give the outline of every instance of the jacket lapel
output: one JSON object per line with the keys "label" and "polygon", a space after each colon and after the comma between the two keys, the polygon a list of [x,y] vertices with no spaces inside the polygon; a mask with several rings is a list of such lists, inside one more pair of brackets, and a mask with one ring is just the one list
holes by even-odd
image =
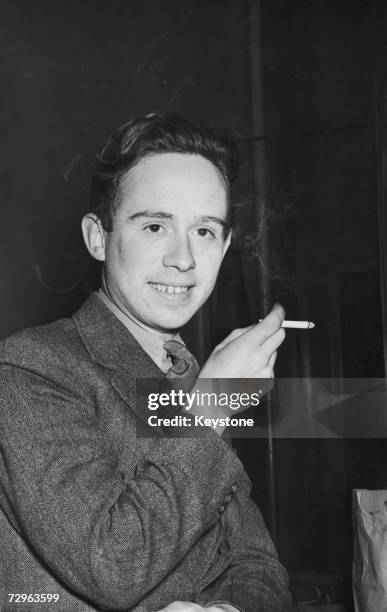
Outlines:
{"label": "jacket lapel", "polygon": [[[149,392],[160,392],[160,389],[165,388],[166,380],[165,374],[160,370],[124,325],[107,307],[99,297],[97,293],[93,293],[84,304],[73,316],[73,321],[83,343],[92,360],[111,372],[110,379],[115,390],[137,415],[142,423],[146,425],[146,433],[147,437],[157,428],[160,434],[163,429],[149,426],[147,421],[150,414],[147,405],[147,396]],[[141,379],[151,379],[148,384],[142,384]]]}

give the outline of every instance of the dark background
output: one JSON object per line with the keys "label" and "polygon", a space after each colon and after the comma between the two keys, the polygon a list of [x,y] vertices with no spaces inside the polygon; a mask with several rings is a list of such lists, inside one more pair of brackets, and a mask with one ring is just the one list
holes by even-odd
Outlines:
{"label": "dark background", "polygon": [[[203,362],[213,346],[234,328],[249,324],[265,314],[273,300],[284,304],[289,319],[311,319],[317,324],[313,332],[289,332],[277,362],[276,374],[285,377],[385,377],[386,222],[385,218],[387,66],[387,2],[379,0],[38,0],[2,0],[0,7],[0,160],[1,252],[0,337],[19,329],[71,314],[97,285],[99,271],[89,260],[81,240],[79,221],[88,208],[89,164],[111,131],[132,116],[154,111],[175,111],[209,125],[228,125],[237,137],[242,155],[241,175],[236,189],[235,242],[224,263],[217,289],[204,309],[187,328],[185,337]],[[287,568],[351,574],[351,488],[387,488],[387,449],[384,440],[237,440],[239,451],[253,482],[253,493],[262,510]]]}

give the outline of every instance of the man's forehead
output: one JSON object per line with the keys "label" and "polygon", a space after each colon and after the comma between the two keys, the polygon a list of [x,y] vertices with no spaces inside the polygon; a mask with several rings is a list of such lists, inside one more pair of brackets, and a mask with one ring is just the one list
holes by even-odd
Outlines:
{"label": "man's forehead", "polygon": [[141,188],[156,186],[160,189],[168,190],[168,188],[187,185],[187,188],[210,189],[218,196],[227,190],[225,182],[218,168],[211,162],[200,155],[181,153],[167,153],[151,154],[142,158],[121,177],[120,185],[124,191]]}

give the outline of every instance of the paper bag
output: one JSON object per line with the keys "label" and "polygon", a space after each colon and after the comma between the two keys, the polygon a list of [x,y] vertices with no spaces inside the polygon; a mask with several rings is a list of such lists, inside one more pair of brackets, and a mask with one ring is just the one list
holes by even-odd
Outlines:
{"label": "paper bag", "polygon": [[353,588],[355,612],[387,612],[387,490],[372,491],[368,490],[353,490],[353,515],[354,537],[353,564]]}

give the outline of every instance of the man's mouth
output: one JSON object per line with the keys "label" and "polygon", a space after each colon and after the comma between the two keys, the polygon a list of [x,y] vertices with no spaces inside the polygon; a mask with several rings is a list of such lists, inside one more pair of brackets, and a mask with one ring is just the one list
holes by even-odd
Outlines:
{"label": "man's mouth", "polygon": [[192,286],[193,285],[172,285],[157,283],[149,282],[149,285],[155,290],[161,293],[172,295],[175,295],[187,293]]}

